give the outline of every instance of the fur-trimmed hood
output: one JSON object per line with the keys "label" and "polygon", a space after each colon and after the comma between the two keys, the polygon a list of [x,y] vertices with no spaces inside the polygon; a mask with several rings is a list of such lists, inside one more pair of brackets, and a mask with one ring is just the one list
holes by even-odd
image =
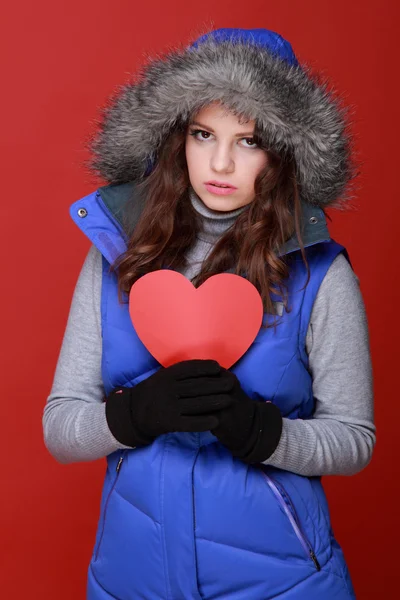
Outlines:
{"label": "fur-trimmed hood", "polygon": [[[259,34],[252,36],[250,30],[218,30],[204,36],[187,48],[174,50],[144,66],[136,80],[125,84],[103,109],[99,128],[88,143],[91,156],[88,168],[112,185],[141,179],[148,173],[149,165],[156,160],[158,148],[173,127],[185,125],[196,111],[214,101],[219,101],[238,114],[256,121],[263,144],[279,154],[294,156],[302,201],[323,208],[330,206],[341,208],[350,197],[351,184],[355,176],[347,118],[347,110],[326,83],[309,69],[298,64],[292,52],[290,44],[276,33],[265,30],[251,30]],[[223,36],[215,34],[222,31],[231,33]]]}

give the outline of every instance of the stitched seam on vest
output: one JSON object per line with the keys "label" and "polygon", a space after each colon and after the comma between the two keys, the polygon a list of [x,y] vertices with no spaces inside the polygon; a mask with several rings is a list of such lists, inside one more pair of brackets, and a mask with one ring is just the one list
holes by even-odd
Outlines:
{"label": "stitched seam on vest", "polygon": [[293,355],[287,363],[277,384],[274,392],[270,399],[272,401],[275,397],[276,394],[278,390],[282,380],[288,368],[293,360],[293,359],[297,357],[297,348],[295,352]]}
{"label": "stitched seam on vest", "polygon": [[160,474],[160,507],[161,533],[163,553],[164,558],[163,562],[164,568],[164,575],[166,590],[166,600],[171,600],[172,596],[172,591],[170,587],[169,576],[168,560],[166,547],[165,532],[163,524],[164,518],[164,484],[165,466],[166,456],[168,452],[168,435],[164,439],[164,446],[161,465]]}
{"label": "stitched seam on vest", "polygon": [[325,566],[325,570],[328,571],[330,575],[332,575],[341,581],[350,599],[351,600],[355,599],[350,590],[346,580],[344,576],[343,575],[339,575],[334,571],[332,567],[332,563],[335,562],[339,569],[342,574],[342,565],[337,563],[340,563],[339,559],[338,559],[332,554],[331,558],[328,561]]}
{"label": "stitched seam on vest", "polygon": [[[313,267],[310,263],[316,255],[317,264],[317,268],[320,263],[322,256],[319,255],[314,248],[311,252],[309,257],[307,257],[310,270],[310,278],[305,288],[302,293],[302,298],[300,306],[299,315],[298,344],[301,358],[303,358],[303,352],[307,357],[306,348],[306,341],[305,337],[307,332],[313,306],[311,306],[309,315],[308,316],[308,322],[304,324],[304,315],[303,311],[305,300],[309,293],[314,294],[314,302],[320,286],[314,291],[313,271]],[[306,280],[306,271],[304,274]],[[321,285],[322,279],[320,283]]]}
{"label": "stitched seam on vest", "polygon": [[[332,529],[330,522],[329,524],[330,518],[330,514],[329,516],[329,520],[316,492],[313,485],[312,484],[310,480],[310,487],[318,507],[321,512],[328,531],[329,533],[329,544],[327,548],[327,551],[329,548],[330,552],[330,556],[331,556],[333,551],[331,541],[330,542],[331,533],[330,533]],[[321,486],[322,488],[322,484],[321,482]]]}
{"label": "stitched seam on vest", "polygon": [[[339,254],[343,253],[345,251],[341,249],[335,254],[334,258],[330,257],[330,262],[326,270],[324,275],[320,281],[318,287],[314,290],[309,286],[312,285],[312,269],[310,275],[310,280],[308,284],[303,293],[303,298],[300,309],[300,317],[299,340],[299,347],[301,355],[302,356],[303,351],[306,357],[307,356],[306,347],[306,337],[311,316],[314,304],[320,287],[330,267]],[[314,298],[312,306],[310,308],[310,313],[308,317],[308,322],[304,324],[303,305],[304,301],[308,293],[314,294]],[[318,256],[318,266],[320,266],[323,256]],[[340,245],[332,239],[329,243],[330,247],[333,243]]]}
{"label": "stitched seam on vest", "polygon": [[[305,356],[307,362],[306,343],[306,335],[308,327],[308,323],[304,334],[303,327],[303,312],[304,304],[307,292],[312,281],[312,273],[310,268],[310,279],[306,287],[303,291],[299,311],[299,320],[298,335],[297,344],[301,360],[304,365],[303,354]],[[308,361],[305,365],[308,369]],[[311,313],[309,314],[309,321],[311,317]]]}
{"label": "stitched seam on vest", "polygon": [[110,596],[110,597],[115,599],[116,600],[122,600],[122,599],[109,592],[98,580],[94,572],[92,564],[90,562],[90,567],[93,577],[95,581],[102,590]]}
{"label": "stitched seam on vest", "polygon": [[196,536],[196,539],[215,544],[224,546],[248,553],[255,554],[258,556],[263,556],[269,559],[272,557],[276,560],[283,562],[287,562],[287,557],[281,558],[282,554],[277,555],[268,553],[260,552],[247,548],[238,546],[228,543],[220,541],[213,540],[200,536]]}
{"label": "stitched seam on vest", "polygon": [[129,500],[124,496],[123,496],[115,487],[114,492],[127,503],[135,509],[144,515],[157,525],[161,526],[161,524],[147,513],[141,509],[135,504]]}
{"label": "stitched seam on vest", "polygon": [[[293,586],[274,596],[274,599],[282,596],[298,586],[309,579],[313,575],[319,573],[312,564],[308,564],[307,558],[304,558],[304,561],[299,559],[299,562],[304,563],[304,567],[311,570],[310,574],[306,577],[296,582]],[[270,554],[265,554],[234,546],[227,544],[212,541],[205,538],[198,537],[197,539],[217,544],[239,549],[239,550],[244,551],[263,556],[270,558]],[[279,559],[275,559],[287,564],[287,558],[283,558]],[[325,564],[322,568],[322,570],[325,568]],[[326,569],[325,572],[329,572]]]}
{"label": "stitched seam on vest", "polygon": [[[315,574],[318,574],[318,571],[314,568],[314,571],[310,573],[310,575],[303,579],[298,582],[286,590],[274,596],[274,600],[277,598],[281,597],[282,598],[293,589],[297,592],[299,591],[301,594],[301,590],[298,590],[298,586],[300,586],[309,579]],[[319,573],[324,572],[324,574],[332,573],[330,572],[332,571],[328,571],[324,566]]]}
{"label": "stitched seam on vest", "polygon": [[305,330],[300,328],[299,327],[298,344],[299,355],[302,363],[308,371],[309,369],[309,355],[307,354],[306,343],[306,339],[308,331],[308,326]]}
{"label": "stitched seam on vest", "polygon": [[192,493],[192,520],[193,523],[191,539],[192,547],[192,555],[194,559],[193,563],[193,570],[195,575],[194,580],[195,591],[197,592],[199,600],[202,597],[200,593],[199,581],[198,574],[198,567],[197,552],[195,530],[195,523],[193,520],[195,517],[195,501],[194,478],[194,474],[195,466],[199,456],[200,452],[200,448],[197,448],[196,455],[192,465],[192,468],[190,472],[190,482]]}
{"label": "stitched seam on vest", "polygon": [[[330,569],[330,573],[342,581],[348,593],[350,599],[353,599],[354,597],[352,594],[345,577],[344,575],[342,562],[340,560],[332,551],[332,555],[330,559],[327,564],[329,564]],[[333,570],[333,562],[335,563],[340,572],[340,575]]]}
{"label": "stitched seam on vest", "polygon": [[[259,556],[263,556],[269,560],[271,559],[276,561],[280,563],[287,563],[287,556],[283,557],[281,551],[279,551],[275,554],[269,551],[264,553],[259,551],[248,548],[236,546],[232,544],[219,541],[211,540],[207,538],[200,536],[196,536],[196,540],[200,540],[214,544],[228,547],[233,549],[252,554]],[[308,565],[308,561],[306,557],[303,558],[294,559],[292,560],[296,560],[302,564],[304,563],[307,566],[312,566],[312,564]],[[325,566],[326,562],[321,567]]]}
{"label": "stitched seam on vest", "polygon": [[[107,275],[108,279],[111,276],[105,272],[105,265],[108,263],[103,255],[102,260],[103,262],[102,267],[101,296],[101,328],[102,346],[104,342],[103,328],[103,324],[107,322],[108,302],[109,290],[109,286],[107,286],[107,295],[105,292],[104,280]],[[112,380],[110,374],[109,366],[105,358],[104,348],[102,348],[101,371],[103,375],[103,370],[105,371],[108,381],[111,385]]]}

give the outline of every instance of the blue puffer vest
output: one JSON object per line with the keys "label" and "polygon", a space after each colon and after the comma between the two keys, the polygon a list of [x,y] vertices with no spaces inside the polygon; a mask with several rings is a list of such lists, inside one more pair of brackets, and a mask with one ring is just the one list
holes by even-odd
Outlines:
{"label": "blue puffer vest", "polygon": [[[305,477],[268,466],[249,466],[234,458],[210,432],[200,433],[175,433],[161,436],[146,448],[118,451],[108,456],[97,535],[88,573],[87,600],[265,600],[279,597],[289,600],[343,600],[355,597],[343,554],[332,532],[327,503],[320,477]],[[271,400],[279,406],[284,417],[292,419],[312,419],[314,404],[305,340],[313,304],[320,285],[334,258],[342,251],[349,261],[345,248],[329,238],[323,210],[304,205],[304,241],[312,277],[304,290],[306,272],[295,238],[289,240],[282,252],[297,252],[289,280],[291,313],[285,312],[277,329],[261,329],[254,342],[242,358],[232,367],[247,394],[256,401]],[[161,366],[148,352],[137,336],[130,319],[127,305],[118,304],[116,275],[108,273],[109,264],[126,248],[127,235],[119,220],[121,205],[132,190],[131,183],[118,186],[106,186],[74,203],[71,208],[72,217],[103,255],[102,303],[101,307],[103,348],[102,373],[106,394],[117,386],[132,386],[154,373]]]}

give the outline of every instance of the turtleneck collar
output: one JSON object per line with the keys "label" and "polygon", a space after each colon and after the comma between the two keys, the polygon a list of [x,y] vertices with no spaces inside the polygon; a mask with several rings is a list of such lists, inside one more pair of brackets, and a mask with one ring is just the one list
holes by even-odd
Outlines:
{"label": "turtleneck collar", "polygon": [[215,211],[206,206],[191,186],[189,189],[189,196],[193,207],[202,217],[202,225],[197,237],[202,240],[213,243],[230,227],[233,225],[238,215],[245,211],[246,205],[230,211]]}

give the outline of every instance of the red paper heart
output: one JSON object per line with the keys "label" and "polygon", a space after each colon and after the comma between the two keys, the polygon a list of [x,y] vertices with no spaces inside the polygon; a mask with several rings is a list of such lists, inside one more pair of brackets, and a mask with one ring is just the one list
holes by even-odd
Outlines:
{"label": "red paper heart", "polygon": [[137,334],[150,353],[165,367],[183,360],[196,359],[214,359],[227,369],[242,356],[253,342],[262,324],[263,312],[262,299],[255,286],[246,279],[232,273],[223,273],[210,277],[197,290],[188,279],[178,272],[166,268],[145,274],[131,288],[129,299],[129,312]]}

